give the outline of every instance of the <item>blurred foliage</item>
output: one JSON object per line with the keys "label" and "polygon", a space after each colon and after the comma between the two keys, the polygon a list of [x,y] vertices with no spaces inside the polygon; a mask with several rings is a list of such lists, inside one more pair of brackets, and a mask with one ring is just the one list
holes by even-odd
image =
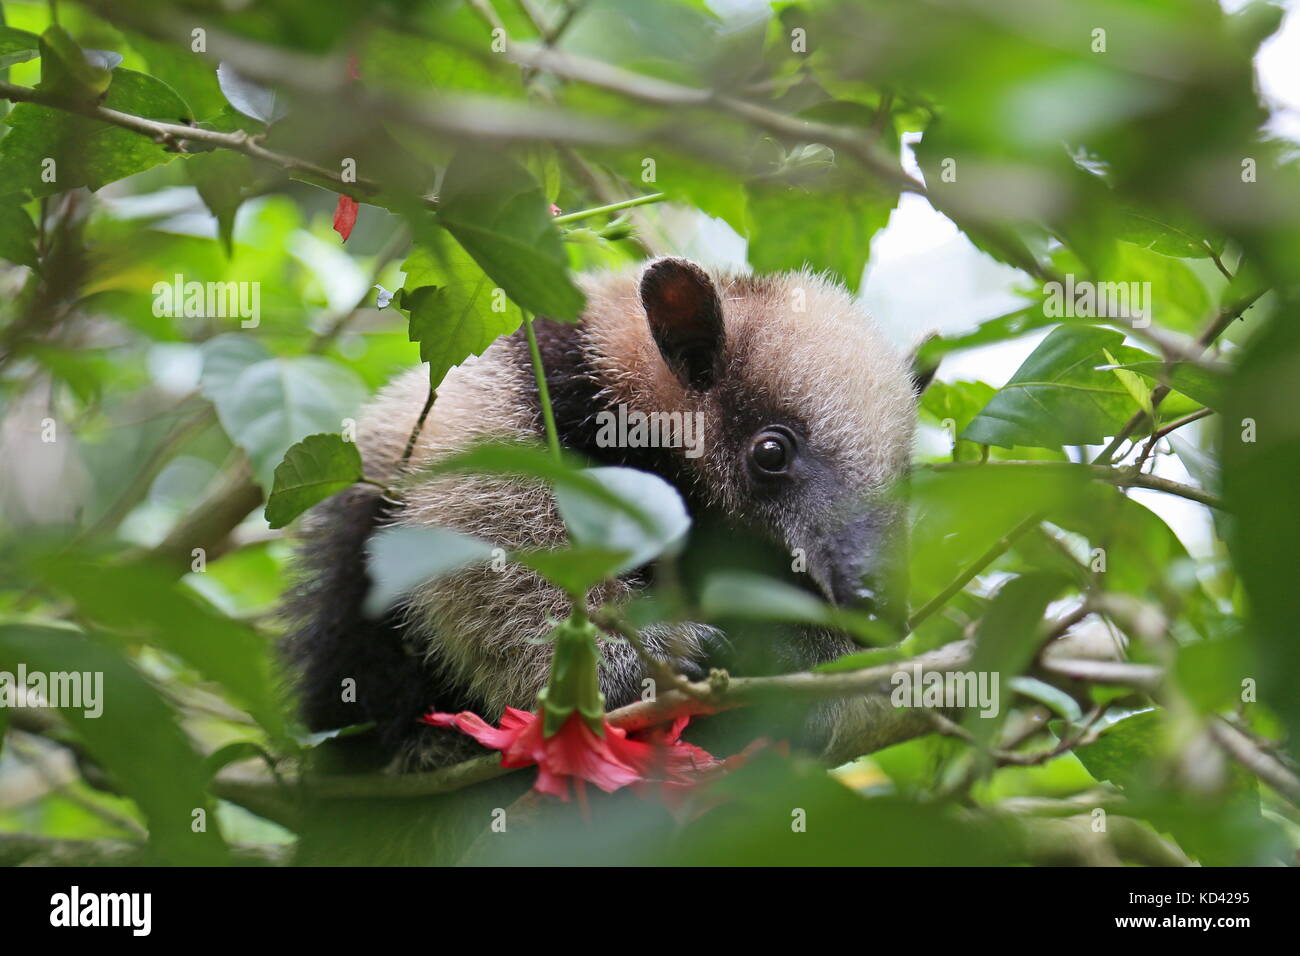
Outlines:
{"label": "blurred foliage", "polygon": [[[500,858],[521,862],[986,864],[1028,862],[1294,862],[1300,819],[1286,795],[1232,763],[1209,731],[1226,723],[1287,774],[1300,739],[1300,661],[1291,611],[1299,526],[1300,184],[1293,143],[1272,135],[1251,59],[1281,21],[1281,9],[1257,0],[1226,13],[1210,0],[865,0],[707,3],[696,0],[277,0],[258,4],[124,0],[50,3],[3,2],[0,75],[7,97],[0,167],[0,669],[102,672],[103,716],[0,709],[0,831],[83,838],[146,836],[153,860],[213,864],[296,839],[293,819],[213,783],[232,764],[289,773],[321,741],[298,728],[273,649],[290,550],[277,529],[364,476],[348,431],[363,400],[399,370],[426,360],[432,382],[534,313],[573,321],[584,302],[573,275],[671,251],[726,262],[708,236],[735,238],[756,271],[813,267],[855,289],[901,196],[922,195],[986,255],[1017,269],[1018,307],[923,343],[922,363],[1001,343],[1023,344],[1024,362],[1007,383],[939,376],[920,400],[923,440],[910,493],[912,617],[905,640],[758,577],[745,556],[628,609],[639,623],[692,611],[711,618],[831,623],[878,647],[824,669],[832,672],[896,661],[975,635],[977,665],[1005,673],[1003,715],[894,745],[830,774],[775,745],[671,815],[660,801],[595,800],[592,820],[554,812]],[[486,449],[456,466],[554,483],[573,539],[568,551],[510,555],[573,592],[668,550],[684,525],[678,499],[648,478],[580,471],[526,451]],[[1077,624],[1165,673],[1157,691],[1049,679],[1037,660],[1046,625],[1087,601],[1096,612]],[[383,603],[431,574],[488,557],[483,541],[395,531],[376,550]],[[1191,550],[1126,479],[1158,469],[1221,501],[1210,542]],[[1137,283],[1152,318],[1057,312],[1051,287],[1067,276],[1075,283]],[[1138,822],[1141,836],[1096,850],[1089,824],[1097,807]],[[409,806],[367,802],[361,841],[402,834]],[[340,192],[363,203],[347,243],[330,228]],[[1080,824],[1066,847],[1045,840],[1044,816]],[[130,128],[103,122],[105,109],[166,125]],[[925,180],[909,174],[909,143]]]}

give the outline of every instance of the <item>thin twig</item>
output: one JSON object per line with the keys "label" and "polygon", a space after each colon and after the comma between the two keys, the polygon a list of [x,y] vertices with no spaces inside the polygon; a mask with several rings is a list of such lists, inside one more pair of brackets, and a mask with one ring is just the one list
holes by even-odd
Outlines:
{"label": "thin twig", "polygon": [[1186,425],[1206,417],[1214,413],[1214,409],[1206,407],[1181,418],[1172,423],[1157,430],[1151,435],[1135,462],[1135,467],[1141,468],[1151,455],[1160,439],[1174,431]]}
{"label": "thin twig", "polygon": [[964,589],[967,584],[990,564],[1008,550],[1018,539],[1041,521],[1042,515],[1035,514],[1025,518],[958,574],[954,580],[909,617],[907,624],[908,632],[915,631],[920,624]]}
{"label": "thin twig", "polygon": [[[1263,288],[1231,305],[1220,308],[1196,340],[1195,354],[1198,358],[1216,341],[1221,334],[1268,290]],[[1135,412],[1107,446],[1092,460],[1094,465],[1109,465],[1119,448],[1147,417],[1145,410]],[[1153,389],[1151,395],[1151,407],[1153,412],[1172,389],[1162,384]]]}

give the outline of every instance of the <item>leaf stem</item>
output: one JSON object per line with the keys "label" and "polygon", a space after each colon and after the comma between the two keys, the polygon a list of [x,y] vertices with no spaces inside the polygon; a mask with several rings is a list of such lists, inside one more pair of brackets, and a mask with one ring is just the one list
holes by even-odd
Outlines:
{"label": "leaf stem", "polygon": [[1041,522],[1043,515],[1035,513],[1023,519],[962,571],[953,581],[910,616],[907,622],[908,633],[914,632],[921,623],[931,616],[965,588],[969,582],[1011,547],[1021,536]]}
{"label": "leaf stem", "polygon": [[533,324],[533,317],[529,312],[523,311],[523,323],[529,347],[531,360],[539,396],[539,404],[542,412],[549,448],[557,462],[561,461],[560,445],[548,388],[545,371]]}
{"label": "leaf stem", "polygon": [[401,464],[405,465],[410,459],[423,428],[437,396],[437,389],[431,384],[426,399],[416,423],[410,434],[401,459]]}
{"label": "leaf stem", "polygon": [[553,223],[560,225],[585,219],[608,213],[612,213],[637,206],[659,202],[665,199],[667,194],[663,192],[657,192],[602,206],[582,210],[567,214],[554,217]]}

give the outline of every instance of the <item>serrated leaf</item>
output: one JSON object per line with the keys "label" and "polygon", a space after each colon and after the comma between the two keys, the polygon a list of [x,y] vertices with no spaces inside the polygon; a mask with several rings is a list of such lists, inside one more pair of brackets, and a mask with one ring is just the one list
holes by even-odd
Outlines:
{"label": "serrated leaf", "polygon": [[523,320],[518,306],[497,292],[497,286],[461,246],[444,233],[438,233],[423,245],[417,247],[403,264],[406,280],[399,306],[409,313],[409,339],[419,342],[421,360],[429,363],[430,382],[435,389],[449,370],[471,356],[480,354],[499,337],[513,333]]}
{"label": "serrated leaf", "polygon": [[[67,112],[30,103],[21,103],[3,120],[10,130],[0,141],[0,195],[25,192],[36,198],[85,186],[92,190],[174,159],[178,154],[169,152],[146,136]],[[175,92],[156,79],[130,70],[118,69],[111,74],[112,84],[102,105],[121,112],[172,123],[188,118],[188,108]],[[53,181],[46,181],[47,159],[54,159]]]}
{"label": "serrated leaf", "polygon": [[811,191],[797,187],[757,185],[748,188],[749,260],[757,272],[796,270],[806,266],[817,272],[828,270],[852,291],[856,291],[868,258],[872,236],[886,225],[897,200],[897,194],[869,194],[858,192]]}
{"label": "serrated leaf", "polygon": [[500,152],[465,149],[454,155],[445,175],[439,197],[438,219],[490,278],[520,307],[558,321],[575,321],[583,308],[584,296],[573,284],[567,272],[567,257],[542,190],[525,168]]}
{"label": "serrated leaf", "polygon": [[36,268],[39,262],[36,247],[37,231],[31,217],[20,204],[13,202],[0,202],[0,258],[16,264],[25,265]]}
{"label": "serrated leaf", "polygon": [[289,448],[280,464],[275,469],[272,490],[265,509],[265,516],[271,528],[282,528],[314,505],[359,481],[363,476],[363,463],[356,445],[335,434],[316,434],[307,437]]}

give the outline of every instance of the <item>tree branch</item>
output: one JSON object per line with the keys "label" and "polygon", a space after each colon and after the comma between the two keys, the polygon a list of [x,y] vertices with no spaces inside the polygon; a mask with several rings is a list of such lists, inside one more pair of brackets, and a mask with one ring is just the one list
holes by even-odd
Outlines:
{"label": "tree branch", "polygon": [[1300,806],[1300,780],[1275,758],[1257,747],[1255,743],[1240,730],[1224,720],[1215,718],[1210,721],[1209,730],[1211,737],[1223,750],[1244,767],[1262,780],[1293,804]]}
{"label": "tree branch", "polygon": [[[359,177],[355,182],[344,181],[340,175],[301,158],[271,150],[261,145],[262,137],[242,131],[222,132],[189,125],[158,121],[119,111],[93,103],[57,95],[46,91],[0,82],[0,98],[17,103],[26,102],[76,114],[141,134],[164,146],[180,147],[187,141],[199,142],[215,147],[234,151],[278,167],[299,178],[360,201],[370,201],[384,191],[378,183]],[[434,200],[426,198],[425,203],[432,208],[437,207]]]}
{"label": "tree branch", "polygon": [[[638,702],[608,713],[612,725],[632,731],[663,723],[679,716],[709,714],[771,698],[812,700],[860,695],[874,702],[868,716],[837,741],[837,755],[855,750],[854,757],[923,734],[929,726],[924,714],[913,708],[894,708],[889,700],[892,674],[920,665],[922,672],[959,670],[969,664],[970,645],[963,640],[907,661],[844,673],[801,673],[759,678],[731,678],[723,690],[706,681],[693,684],[691,696],[675,690],[663,693],[654,701]],[[511,771],[500,766],[500,755],[492,753],[435,771],[409,774],[306,775],[296,782],[314,799],[410,798],[450,793],[503,775]],[[294,782],[284,786],[265,774],[233,766],[219,773],[212,788],[215,795],[291,827],[296,820],[298,795]]]}
{"label": "tree branch", "polygon": [[993,462],[940,462],[928,463],[921,467],[936,471],[948,471],[1006,467],[1029,468],[1048,470],[1085,470],[1092,478],[1110,483],[1120,487],[1136,487],[1159,491],[1192,500],[1220,510],[1227,510],[1224,502],[1216,496],[1201,489],[1143,472],[1135,466],[1124,467],[1045,460],[1004,460]]}

